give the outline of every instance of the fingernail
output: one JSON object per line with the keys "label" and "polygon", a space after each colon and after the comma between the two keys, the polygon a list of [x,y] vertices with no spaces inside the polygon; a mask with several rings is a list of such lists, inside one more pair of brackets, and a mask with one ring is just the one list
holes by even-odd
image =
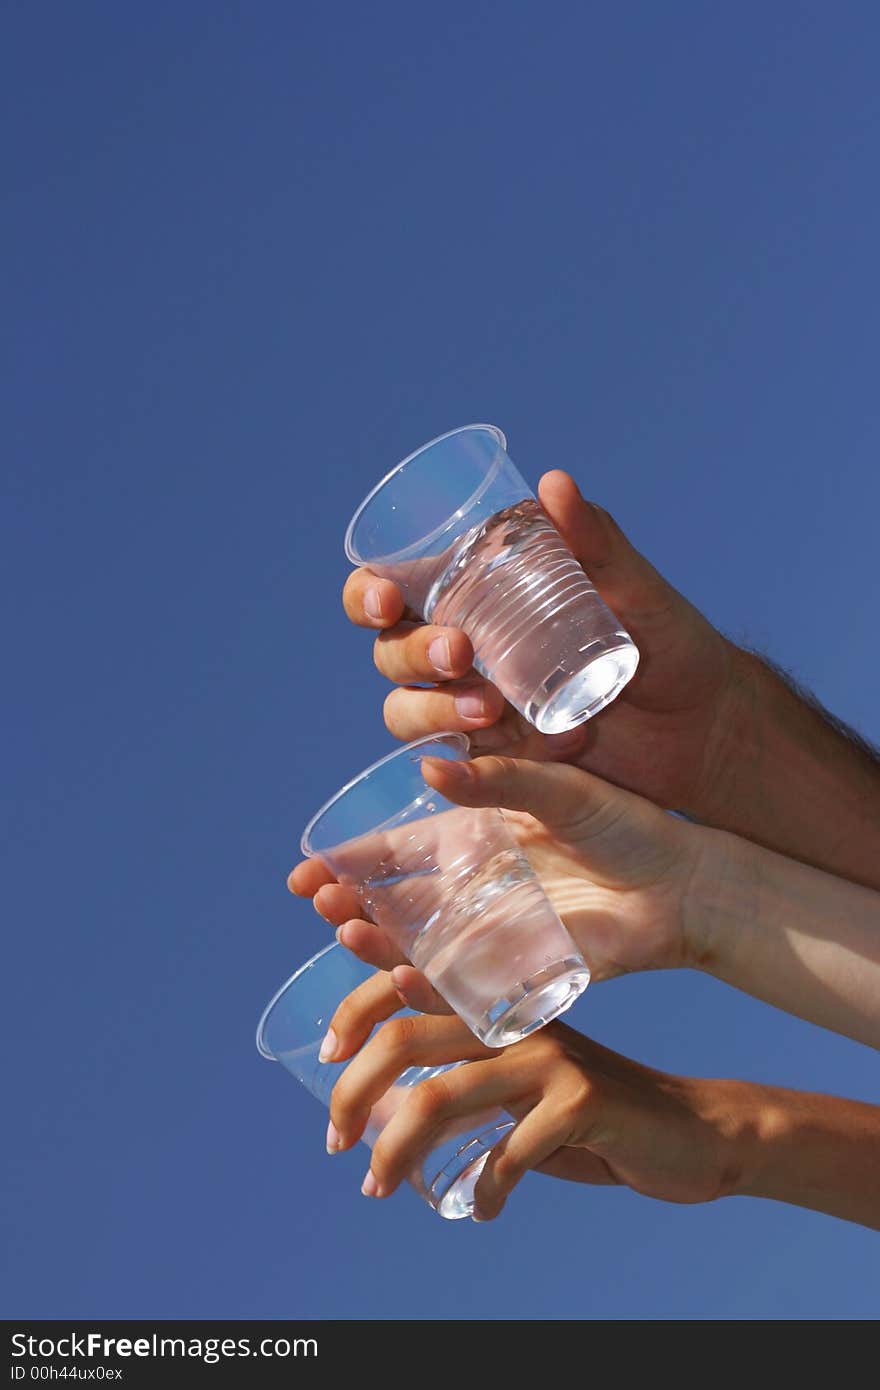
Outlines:
{"label": "fingernail", "polygon": [[375,620],[379,620],[383,617],[381,594],[378,588],[372,587],[365,591],[363,603],[364,610],[369,617]]}
{"label": "fingernail", "polygon": [[379,1193],[379,1187],[376,1179],[371,1170],[368,1170],[362,1184],[361,1190],[362,1194],[368,1197],[376,1197]]}
{"label": "fingernail", "polygon": [[480,690],[463,691],[455,697],[455,710],[462,718],[473,719],[482,718],[486,713],[484,695]]}
{"label": "fingernail", "polygon": [[338,928],[335,934],[338,942],[344,946],[346,945],[345,937],[346,925],[348,924],[344,924]]}
{"label": "fingernail", "polygon": [[429,659],[436,670],[444,674],[452,674],[452,665],[449,638],[445,637],[437,637],[429,644],[428,651]]}
{"label": "fingernail", "polygon": [[475,1223],[482,1224],[488,1219],[478,1213],[477,1209],[475,1208],[472,1213],[472,1219]]}
{"label": "fingernail", "polygon": [[331,1026],[328,1030],[321,1044],[318,1057],[319,1062],[325,1063],[331,1061],[335,1055],[338,1043],[337,1037],[333,1028]]}
{"label": "fingernail", "polygon": [[331,1155],[339,1151],[340,1147],[340,1134],[331,1120],[328,1124],[326,1136],[326,1152]]}

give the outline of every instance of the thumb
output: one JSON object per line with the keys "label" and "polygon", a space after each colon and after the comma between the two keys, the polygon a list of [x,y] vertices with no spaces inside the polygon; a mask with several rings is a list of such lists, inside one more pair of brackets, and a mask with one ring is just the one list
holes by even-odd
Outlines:
{"label": "thumb", "polygon": [[609,513],[584,499],[572,477],[562,470],[554,470],[542,476],[538,491],[542,506],[567,545],[612,608],[624,619],[629,611],[642,615],[666,608],[676,591],[632,545]]}
{"label": "thumb", "polygon": [[540,762],[490,755],[466,762],[427,757],[422,760],[422,774],[431,786],[456,804],[473,807],[494,807],[529,812],[546,825],[556,830],[584,829],[587,823],[603,813],[619,807],[621,800],[632,800],[629,794],[580,769],[567,764]]}

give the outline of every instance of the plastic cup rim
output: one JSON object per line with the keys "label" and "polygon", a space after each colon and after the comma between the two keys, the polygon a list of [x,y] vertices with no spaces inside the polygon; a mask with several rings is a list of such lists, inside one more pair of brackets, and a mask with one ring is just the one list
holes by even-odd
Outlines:
{"label": "plastic cup rim", "polygon": [[358,523],[373,500],[399,472],[416,458],[437,444],[458,434],[470,431],[484,431],[492,434],[504,452],[507,448],[506,437],[500,427],[487,423],[477,423],[461,426],[434,437],[410,453],[383,476],[364,498],[354,512],[346,530],[344,543],[346,556],[351,563],[359,566],[374,563],[388,563],[402,560],[439,535],[447,528],[452,517],[469,510],[491,483],[497,470],[497,463],[488,473],[471,495],[437,527],[398,550],[381,555],[366,557],[359,555],[354,544],[354,533]]}
{"label": "plastic cup rim", "polygon": [[[345,796],[358,784],[386,764],[424,745],[438,742],[451,741],[468,753],[470,746],[468,736],[458,731],[444,731],[422,736],[383,756],[365,768],[336,791],[308,821],[302,833],[300,847],[303,854],[310,858],[320,857],[321,851],[312,848],[309,842],[314,829],[329,809]],[[378,829],[381,823],[378,824],[370,829]]]}
{"label": "plastic cup rim", "polygon": [[270,1015],[276,1005],[289,988],[306,971],[311,968],[323,957],[335,949],[344,949],[339,942],[333,941],[310,957],[297,968],[274,993],[265,1007],[259,1019],[256,1032],[256,1043],[257,1049],[264,1058],[271,1061],[278,1061],[277,1057],[263,1043],[263,1031]]}

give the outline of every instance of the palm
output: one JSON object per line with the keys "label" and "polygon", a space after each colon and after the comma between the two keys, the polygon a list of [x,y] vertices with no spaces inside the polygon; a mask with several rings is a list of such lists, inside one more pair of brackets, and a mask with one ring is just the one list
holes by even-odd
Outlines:
{"label": "palm", "polygon": [[[612,705],[585,726],[583,749],[569,760],[584,768],[666,807],[686,808],[693,804],[700,781],[707,773],[707,750],[711,750],[714,732],[723,719],[722,704],[732,679],[732,646],[681,596],[660,581],[665,592],[656,595],[657,607],[631,612],[618,603],[618,611],[640,650],[640,666],[633,680]],[[552,756],[552,745],[509,704],[493,726],[470,734],[472,753],[497,752],[541,761]]]}
{"label": "palm", "polygon": [[[577,1092],[578,1083],[588,1076],[594,1095],[604,1098],[604,1122],[597,1130],[594,1106],[586,1106],[575,1116],[566,1142],[539,1164],[539,1170],[555,1177],[588,1184],[618,1183],[653,1198],[680,1203],[710,1201],[719,1195],[724,1169],[716,1126],[706,1122],[704,1082],[661,1073],[608,1050],[558,1021],[549,1025],[543,1046],[556,1050],[546,1065],[548,1073],[571,1068],[571,1080],[565,1077],[566,1090]],[[520,1119],[529,1106],[511,1110]]]}
{"label": "palm", "polygon": [[[674,967],[682,964],[680,901],[682,893],[682,876],[674,843],[667,848],[656,837],[650,840],[638,828],[620,824],[590,842],[586,864],[583,847],[576,842],[566,843],[529,813],[505,811],[505,816],[547,895],[588,962],[595,981],[639,970]],[[613,859],[619,863],[623,856],[630,866],[625,877],[604,860],[602,841],[614,836]],[[621,836],[628,842],[621,847]]]}

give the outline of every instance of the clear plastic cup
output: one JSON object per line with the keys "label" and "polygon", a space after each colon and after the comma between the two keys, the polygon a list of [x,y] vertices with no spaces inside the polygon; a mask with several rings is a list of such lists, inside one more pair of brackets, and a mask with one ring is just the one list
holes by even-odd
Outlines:
{"label": "clear plastic cup", "polygon": [[425,782],[420,768],[423,756],[460,760],[468,757],[466,736],[452,733],[419,739],[375,763],[341,789],[310,821],[301,839],[303,853],[321,858],[342,882],[356,889],[367,915],[380,925],[483,1043],[497,1048],[515,1042],[563,1013],[588,984],[590,972],[516,842],[502,812],[494,808],[464,808],[453,805]]}
{"label": "clear plastic cup", "polygon": [[[331,1018],[341,1000],[374,973],[335,942],[305,962],[276,993],[263,1012],[257,1028],[257,1048],[266,1059],[279,1061],[317,1099],[329,1107],[331,1091],[346,1064],[320,1063],[317,1054]],[[514,1125],[509,1115],[495,1108],[463,1122],[451,1123],[438,1137],[407,1177],[412,1186],[443,1218],[457,1219],[472,1215],[474,1187],[490,1150]],[[370,1148],[413,1086],[452,1067],[408,1068],[373,1109],[363,1140]]]}
{"label": "clear plastic cup", "polygon": [[612,701],[632,677],[638,662],[638,649],[572,555],[506,453],[505,435],[493,425],[477,424],[454,430],[433,440],[404,459],[368,495],[352,517],[345,538],[346,555],[354,563],[397,582],[409,603],[427,622],[464,629],[473,643],[476,669],[498,687],[510,703],[543,733],[559,733],[583,723]]}

